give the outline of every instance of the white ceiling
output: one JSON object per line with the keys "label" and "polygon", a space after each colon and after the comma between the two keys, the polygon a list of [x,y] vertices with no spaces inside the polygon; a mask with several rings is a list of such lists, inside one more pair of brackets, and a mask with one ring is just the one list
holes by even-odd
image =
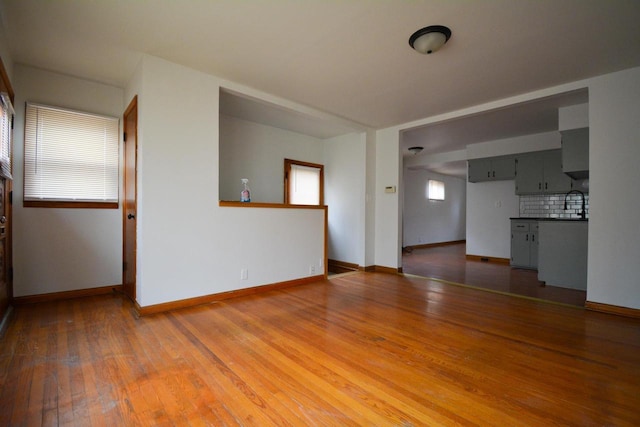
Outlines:
{"label": "white ceiling", "polygon": [[[142,53],[158,56],[376,129],[396,125],[503,98],[640,65],[640,0],[503,0],[479,1],[457,0],[302,0],[181,0],[93,0],[0,0],[2,24],[13,61],[122,87],[129,81]],[[453,35],[445,47],[433,55],[419,55],[408,46],[408,38],[416,29],[435,24],[450,26]],[[514,129],[514,117],[537,105],[485,117],[492,122],[478,123],[479,131],[489,134],[502,124],[506,133],[529,132],[524,126],[544,128],[542,117],[551,117],[549,111],[536,110],[539,120],[521,119],[522,129]],[[454,140],[441,134],[457,135],[455,142],[469,137],[451,122],[426,130],[445,151],[450,151]]]}

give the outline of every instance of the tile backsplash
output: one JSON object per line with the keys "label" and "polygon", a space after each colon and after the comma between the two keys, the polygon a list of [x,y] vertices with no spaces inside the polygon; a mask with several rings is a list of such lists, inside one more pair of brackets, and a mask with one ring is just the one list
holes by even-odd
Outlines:
{"label": "tile backsplash", "polygon": [[[555,218],[580,218],[580,214],[582,203],[581,195],[573,193],[567,197],[567,210],[564,209],[565,198],[565,194],[531,195],[526,195],[520,196],[520,217]],[[585,193],[586,213],[586,217],[589,218],[589,194]]]}

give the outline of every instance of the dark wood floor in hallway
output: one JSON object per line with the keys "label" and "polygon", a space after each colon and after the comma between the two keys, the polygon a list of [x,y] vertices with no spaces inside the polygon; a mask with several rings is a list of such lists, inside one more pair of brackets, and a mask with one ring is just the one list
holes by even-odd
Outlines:
{"label": "dark wood floor in hallway", "polygon": [[505,264],[470,260],[466,260],[466,248],[464,242],[455,244],[414,249],[411,253],[405,253],[402,258],[403,266],[403,272],[429,278],[435,278],[462,284],[529,297],[584,307],[586,299],[586,292],[578,290],[549,286],[537,280],[537,271],[522,269],[513,269]]}

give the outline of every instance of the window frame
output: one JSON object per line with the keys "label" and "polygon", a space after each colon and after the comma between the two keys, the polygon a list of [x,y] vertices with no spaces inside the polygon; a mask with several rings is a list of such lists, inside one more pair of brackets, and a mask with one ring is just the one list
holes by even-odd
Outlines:
{"label": "window frame", "polygon": [[13,124],[15,113],[12,103],[11,94],[4,91],[0,93],[1,111],[0,122],[1,120],[2,134],[0,140],[0,178],[13,179],[12,173],[13,171],[13,146],[12,142],[13,136]]}
{"label": "window frame", "polygon": [[[427,183],[427,193],[428,191],[427,197],[429,201],[440,202],[445,201],[445,185],[444,181],[433,179],[429,179]],[[432,189],[440,191],[441,188],[442,197],[443,198],[438,198],[432,197]],[[435,183],[432,188],[432,182]],[[434,188],[439,186],[440,188]]]}
{"label": "window frame", "polygon": [[290,201],[290,181],[289,177],[291,172],[292,165],[301,166],[311,168],[319,169],[319,203],[311,205],[300,205],[303,206],[324,206],[324,166],[321,164],[295,160],[284,158],[284,205],[293,205]]}
{"label": "window frame", "polygon": [[25,200],[26,172],[26,166],[27,158],[26,153],[23,157],[23,207],[28,208],[61,208],[84,209],[118,209],[120,196],[120,144],[120,137],[121,131],[119,118],[112,116],[71,109],[63,107],[32,102],[25,102],[25,114],[24,118],[25,126],[25,151],[26,147],[27,109],[29,105],[33,106],[53,109],[75,114],[93,116],[108,119],[116,119],[118,128],[116,137],[117,149],[117,190],[116,201],[101,201],[81,200],[77,201],[67,200]]}

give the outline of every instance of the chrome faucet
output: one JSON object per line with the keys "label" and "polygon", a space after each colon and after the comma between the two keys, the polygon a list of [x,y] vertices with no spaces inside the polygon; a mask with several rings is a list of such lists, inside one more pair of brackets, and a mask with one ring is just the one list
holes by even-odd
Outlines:
{"label": "chrome faucet", "polygon": [[567,203],[567,198],[570,194],[575,193],[577,193],[581,195],[582,201],[582,206],[580,214],[580,218],[582,219],[586,219],[586,207],[585,196],[583,192],[578,190],[572,190],[567,193],[566,193],[564,201],[564,210],[568,210]]}

